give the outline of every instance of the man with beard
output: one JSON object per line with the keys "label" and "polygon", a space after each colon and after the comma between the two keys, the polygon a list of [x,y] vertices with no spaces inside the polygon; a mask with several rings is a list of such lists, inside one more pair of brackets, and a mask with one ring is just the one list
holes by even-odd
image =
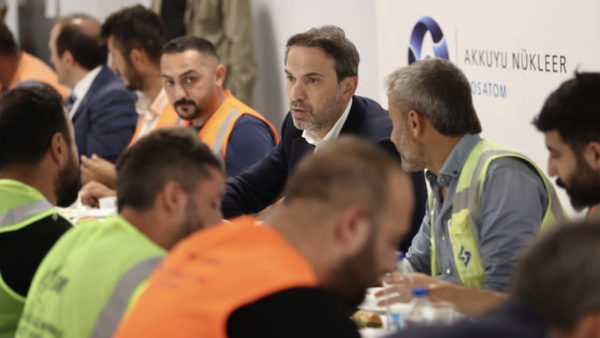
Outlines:
{"label": "man with beard", "polygon": [[322,147],[315,155],[303,159],[289,180],[282,203],[260,223],[250,216],[244,217],[192,236],[185,240],[172,251],[149,279],[147,287],[117,331],[117,337],[360,337],[345,310],[344,306],[357,306],[363,298],[367,287],[373,284],[381,274],[395,268],[395,251],[409,226],[414,203],[411,182],[396,160],[374,145],[355,137],[343,137]]}
{"label": "man with beard", "polygon": [[[160,73],[160,59],[162,47],[164,43],[164,30],[160,18],[152,11],[140,5],[124,8],[110,15],[102,25],[101,34],[102,38],[106,40],[110,56],[110,68],[118,74],[127,88],[139,91],[141,95],[136,104],[136,110],[140,116],[135,133],[128,144],[132,145],[141,137],[153,131],[163,127],[176,125],[178,118],[176,112],[169,103],[165,92],[162,87],[162,79]],[[98,206],[98,199],[115,195],[114,189],[115,169],[113,164],[93,153],[91,158],[81,157],[82,182],[84,186],[81,192],[82,202],[87,205]]]}
{"label": "man with beard", "polygon": [[16,334],[17,337],[112,337],[115,329],[128,307],[135,299],[140,286],[170,248],[192,232],[211,226],[221,220],[220,204],[224,190],[224,177],[220,162],[191,130],[183,128],[164,128],[141,139],[121,156],[117,164],[117,176],[116,181],[119,215],[102,221],[88,222],[70,231],[51,249],[35,274]]}
{"label": "man with beard", "polygon": [[187,125],[197,130],[199,136],[211,149],[215,155],[222,159],[228,176],[237,175],[261,160],[278,142],[277,132],[273,125],[253,109],[233,96],[230,91],[222,89],[227,71],[220,62],[213,44],[204,38],[196,37],[182,37],[171,40],[164,45],[161,60],[161,72],[163,79],[163,85],[170,103],[172,104],[180,118],[186,121]]}
{"label": "man with beard", "polygon": [[79,172],[72,124],[65,112],[59,94],[43,83],[22,85],[6,92],[0,100],[0,296],[0,336],[13,336],[34,274],[43,258],[55,242],[71,227],[71,223],[59,215],[54,207],[56,205],[66,207],[75,201],[79,185]]}
{"label": "man with beard", "polygon": [[[533,122],[537,129],[544,133],[546,146],[549,150],[548,171],[551,176],[558,176],[557,185],[566,189],[573,207],[578,210],[587,207],[592,207],[600,203],[600,95],[600,73],[579,73],[572,79],[565,82],[548,97],[540,113]],[[594,218],[600,218],[600,212],[596,207],[588,216]]]}
{"label": "man with beard", "polygon": [[[303,156],[318,150],[324,144],[342,135],[351,134],[360,136],[382,147],[397,156],[397,152],[390,140],[390,135],[392,127],[386,111],[375,101],[354,94],[358,84],[359,55],[354,44],[346,36],[341,28],[334,26],[324,26],[294,35],[287,41],[285,55],[286,94],[290,108],[281,128],[282,142],[255,166],[228,181],[227,191],[223,205],[223,211],[226,218],[258,212],[275,202],[280,197],[287,178],[293,171],[299,159]],[[416,206],[412,229],[417,230],[424,211],[426,189],[422,172],[412,174]],[[404,243],[402,247],[407,248],[409,243]]]}
{"label": "man with beard", "polygon": [[400,292],[407,295],[412,287],[421,286],[428,287],[430,299],[452,302],[459,311],[468,315],[476,315],[496,306],[503,298],[520,253],[540,230],[550,226],[564,218],[561,205],[550,182],[539,168],[526,156],[514,150],[480,137],[481,126],[472,102],[470,85],[464,74],[448,60],[434,58],[417,61],[392,73],[387,80],[389,114],[393,124],[391,138],[401,155],[403,168],[408,171],[419,171],[427,168],[426,177],[431,187],[427,208],[420,230],[415,237],[403,263],[407,269],[422,273],[413,275],[413,283]]}
{"label": "man with beard", "polygon": [[105,46],[99,44],[100,30],[100,24],[94,19],[85,15],[74,15],[62,19],[55,24],[50,33],[49,46],[51,61],[55,68],[60,82],[71,88],[72,92],[65,104],[73,122],[75,130],[75,139],[80,155],[91,156],[95,154],[111,162],[115,162],[120,153],[127,147],[135,129],[137,118],[135,107],[136,95],[125,88],[118,76],[105,66],[107,52]]}

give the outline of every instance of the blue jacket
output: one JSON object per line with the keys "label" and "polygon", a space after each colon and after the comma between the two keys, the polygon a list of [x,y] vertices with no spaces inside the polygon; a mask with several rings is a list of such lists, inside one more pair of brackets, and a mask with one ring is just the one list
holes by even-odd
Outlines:
{"label": "blue jacket", "polygon": [[[302,131],[294,127],[292,117],[288,112],[282,126],[280,143],[260,162],[251,167],[240,175],[230,178],[227,183],[226,193],[222,207],[223,213],[226,218],[258,212],[277,200],[283,189],[288,177],[291,173],[302,156],[313,149],[302,137]],[[390,140],[392,125],[387,113],[377,102],[360,96],[354,96],[348,117],[339,135],[350,134],[361,136],[382,147],[399,158],[396,148]],[[423,173],[419,172],[412,175],[416,199],[416,208],[413,219],[414,233],[418,228],[424,214],[427,193]]]}
{"label": "blue jacket", "polygon": [[75,140],[80,155],[90,156],[94,153],[108,161],[115,162],[120,153],[127,147],[135,130],[138,117],[135,108],[137,97],[134,93],[125,88],[120,78],[107,67],[103,66],[78,107],[72,118],[75,131]]}

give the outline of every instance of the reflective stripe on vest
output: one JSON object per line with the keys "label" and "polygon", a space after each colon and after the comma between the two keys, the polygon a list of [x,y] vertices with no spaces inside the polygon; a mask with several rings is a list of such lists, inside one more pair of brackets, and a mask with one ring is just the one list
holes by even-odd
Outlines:
{"label": "reflective stripe on vest", "polygon": [[214,155],[218,158],[222,158],[223,150],[222,150],[227,132],[229,129],[230,125],[233,120],[237,115],[241,114],[240,110],[236,109],[232,109],[227,115],[222,123],[219,127],[212,147],[212,151]]}
{"label": "reflective stripe on vest", "polygon": [[[0,209],[3,210],[0,214],[0,233],[7,233],[21,229],[38,220],[52,215],[56,215],[56,211],[53,207],[38,190],[30,186],[19,181],[8,179],[0,179]],[[22,313],[25,300],[23,296],[14,291],[4,280],[0,270],[0,337],[10,337],[14,336],[17,325]]]}
{"label": "reflective stripe on vest", "polygon": [[93,331],[90,337],[112,337],[123,317],[132,299],[132,296],[138,287],[162,261],[163,256],[148,259],[137,264],[129,269],[120,279],[116,285],[114,290],[111,296],[102,310],[99,316]]}
{"label": "reflective stripe on vest", "polygon": [[[544,184],[548,199],[548,204],[540,226],[542,230],[556,222],[565,220],[565,214],[554,189],[545,175],[529,158],[513,150],[484,139],[479,142],[473,149],[464,164],[459,177],[453,203],[452,213],[449,228],[449,234],[451,241],[454,261],[460,283],[467,286],[478,288],[483,288],[485,281],[485,273],[479,251],[479,225],[481,193],[489,164],[495,159],[503,157],[511,157],[521,159],[534,168]],[[439,274],[435,244],[434,229],[435,222],[434,217],[435,197],[430,193],[429,204],[430,209],[431,247],[431,273],[433,277]]]}
{"label": "reflective stripe on vest", "polygon": [[6,211],[0,215],[0,228],[5,227],[19,223],[26,220],[31,217],[41,214],[47,211],[53,210],[53,206],[46,200],[38,200],[32,202],[14,207]]}

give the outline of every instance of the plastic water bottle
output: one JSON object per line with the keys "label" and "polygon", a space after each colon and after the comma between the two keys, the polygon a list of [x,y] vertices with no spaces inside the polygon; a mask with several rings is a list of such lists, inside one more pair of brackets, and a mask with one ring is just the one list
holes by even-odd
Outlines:
{"label": "plastic water bottle", "polygon": [[[396,266],[397,268],[395,272],[387,274],[384,278],[383,283],[384,287],[387,288],[397,285],[406,285],[410,282],[408,273],[410,272],[409,270],[403,262],[405,257],[403,253],[398,251],[396,254]],[[404,326],[404,316],[407,312],[407,303],[393,303],[386,306],[387,327],[391,329],[398,330],[402,329]],[[391,294],[392,297],[401,294]]]}
{"label": "plastic water bottle", "polygon": [[428,289],[421,287],[412,290],[412,299],[410,303],[410,309],[405,319],[405,326],[409,327],[426,326],[431,324],[434,320],[435,309],[434,308],[428,297],[427,290]]}

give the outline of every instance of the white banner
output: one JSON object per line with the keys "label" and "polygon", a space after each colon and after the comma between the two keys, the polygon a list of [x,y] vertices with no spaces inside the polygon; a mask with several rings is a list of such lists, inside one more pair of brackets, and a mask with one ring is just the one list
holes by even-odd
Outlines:
{"label": "white banner", "polygon": [[[379,74],[382,79],[396,69],[409,64],[409,60],[430,57],[448,58],[465,73],[471,84],[474,104],[482,124],[483,135],[497,142],[512,146],[531,156],[545,171],[548,156],[542,136],[531,123],[533,117],[538,114],[546,97],[563,81],[573,76],[575,71],[600,71],[600,2],[581,0],[564,1],[532,0],[479,1],[473,0],[449,1],[433,1],[378,0],[377,7]],[[563,205],[573,214],[568,198],[562,189],[557,188]],[[380,92],[380,102],[388,102],[382,84]]]}

